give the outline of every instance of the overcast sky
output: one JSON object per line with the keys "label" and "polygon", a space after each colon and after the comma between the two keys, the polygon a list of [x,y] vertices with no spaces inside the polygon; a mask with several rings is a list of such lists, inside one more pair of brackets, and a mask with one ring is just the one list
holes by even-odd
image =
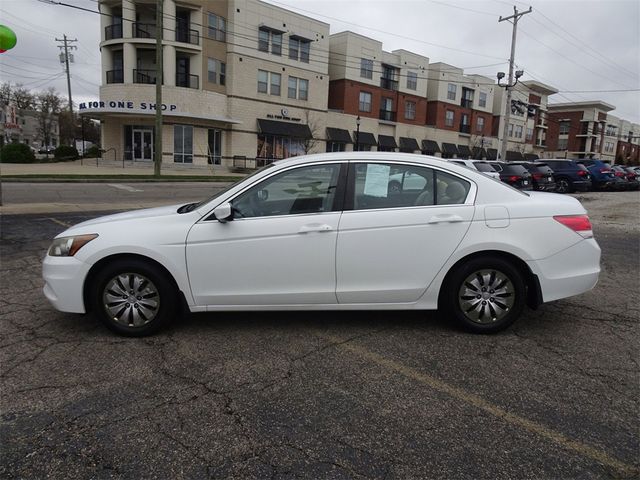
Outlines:
{"label": "overcast sky", "polygon": [[[499,16],[512,15],[514,4],[521,11],[533,6],[533,12],[522,17],[518,25],[516,65],[525,71],[524,79],[539,80],[561,91],[549,99],[553,103],[575,101],[602,100],[617,107],[611,114],[640,124],[640,0],[536,0],[526,3],[497,0],[268,0],[274,4],[316,18],[331,25],[331,33],[349,30],[380,40],[387,51],[402,48],[429,57],[431,62],[442,61],[465,69],[465,73],[478,73],[494,78],[497,71],[507,71],[511,34],[511,23],[498,21]],[[66,96],[67,89],[56,40],[65,34],[72,39],[78,39],[72,71],[72,92],[74,103],[97,98],[100,81],[99,15],[58,5],[52,5],[33,0],[0,0],[0,23],[14,29],[19,40],[15,48],[0,55],[0,80],[21,83],[36,90],[53,87]],[[97,0],[60,0],[66,3],[97,11]],[[612,90],[636,90],[632,91],[604,92]]]}

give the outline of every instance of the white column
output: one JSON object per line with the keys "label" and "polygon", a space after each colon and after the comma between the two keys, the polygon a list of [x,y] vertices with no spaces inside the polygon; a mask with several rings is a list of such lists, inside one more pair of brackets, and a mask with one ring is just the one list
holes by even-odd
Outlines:
{"label": "white column", "polygon": [[123,61],[124,79],[124,83],[128,84],[133,83],[133,69],[137,68],[137,55],[135,46],[132,43],[126,42],[123,45]]}
{"label": "white column", "polygon": [[110,25],[111,25],[112,21],[112,8],[102,2],[99,6],[99,11],[103,14],[100,17],[101,39],[103,42],[105,39],[105,28]]}
{"label": "white column", "polygon": [[122,6],[123,28],[123,38],[130,38],[133,36],[132,33],[133,24],[136,20],[136,10],[135,3],[130,0],[122,0]]}
{"label": "white column", "polygon": [[[163,42],[163,78],[165,86],[175,86],[176,78],[176,56],[175,47],[171,45],[168,45]],[[176,22],[176,6],[174,0],[164,0],[163,9],[163,41],[171,41],[175,40]]]}
{"label": "white column", "polygon": [[101,52],[102,76],[102,85],[107,85],[106,72],[113,69],[113,63],[112,52],[111,47],[102,47]]}
{"label": "white column", "polygon": [[174,0],[164,0],[163,9],[163,31],[163,40],[175,41],[176,21],[176,6]]}

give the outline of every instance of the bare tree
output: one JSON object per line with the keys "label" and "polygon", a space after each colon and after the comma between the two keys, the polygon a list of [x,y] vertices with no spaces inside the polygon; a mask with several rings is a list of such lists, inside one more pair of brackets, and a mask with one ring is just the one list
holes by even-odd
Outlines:
{"label": "bare tree", "polygon": [[12,98],[18,110],[35,110],[36,104],[36,95],[32,94],[28,89],[23,87],[21,84],[17,84],[13,90],[12,94]]}
{"label": "bare tree", "polygon": [[43,141],[43,145],[47,146],[51,145],[52,136],[55,123],[60,112],[63,101],[53,88],[50,88],[44,92],[39,93],[37,97],[39,132]]}
{"label": "bare tree", "polygon": [[0,86],[0,106],[3,106],[9,103],[11,99],[12,95],[12,87],[10,83],[11,82],[3,82]]}
{"label": "bare tree", "polygon": [[320,127],[318,123],[315,118],[313,118],[307,109],[305,112],[305,119],[308,126],[311,132],[311,138],[305,139],[303,146],[305,154],[310,153],[320,142],[319,138],[320,134]]}

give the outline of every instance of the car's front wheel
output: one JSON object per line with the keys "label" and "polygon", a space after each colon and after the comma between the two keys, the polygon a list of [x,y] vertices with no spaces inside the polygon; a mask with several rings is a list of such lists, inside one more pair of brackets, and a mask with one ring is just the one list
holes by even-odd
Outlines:
{"label": "car's front wheel", "polygon": [[559,193],[571,193],[572,189],[571,184],[568,179],[564,178],[560,178],[562,179],[558,179],[556,186],[556,192]]}
{"label": "car's front wheel", "polygon": [[99,271],[93,284],[92,295],[93,310],[98,317],[109,329],[120,334],[139,337],[155,333],[175,316],[178,304],[178,295],[176,287],[166,273],[156,266],[139,259],[115,260]]}
{"label": "car's front wheel", "polygon": [[493,333],[504,329],[511,325],[520,315],[526,302],[526,286],[521,274],[510,262],[498,257],[478,257],[462,264],[453,272],[445,287],[446,309],[464,328],[477,333]]}

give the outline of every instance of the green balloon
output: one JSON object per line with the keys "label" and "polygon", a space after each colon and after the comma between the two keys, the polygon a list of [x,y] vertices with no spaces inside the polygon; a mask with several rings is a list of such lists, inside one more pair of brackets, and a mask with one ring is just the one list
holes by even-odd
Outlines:
{"label": "green balloon", "polygon": [[16,45],[17,41],[16,34],[9,28],[3,25],[0,25],[0,49],[4,50],[8,50],[12,48]]}

